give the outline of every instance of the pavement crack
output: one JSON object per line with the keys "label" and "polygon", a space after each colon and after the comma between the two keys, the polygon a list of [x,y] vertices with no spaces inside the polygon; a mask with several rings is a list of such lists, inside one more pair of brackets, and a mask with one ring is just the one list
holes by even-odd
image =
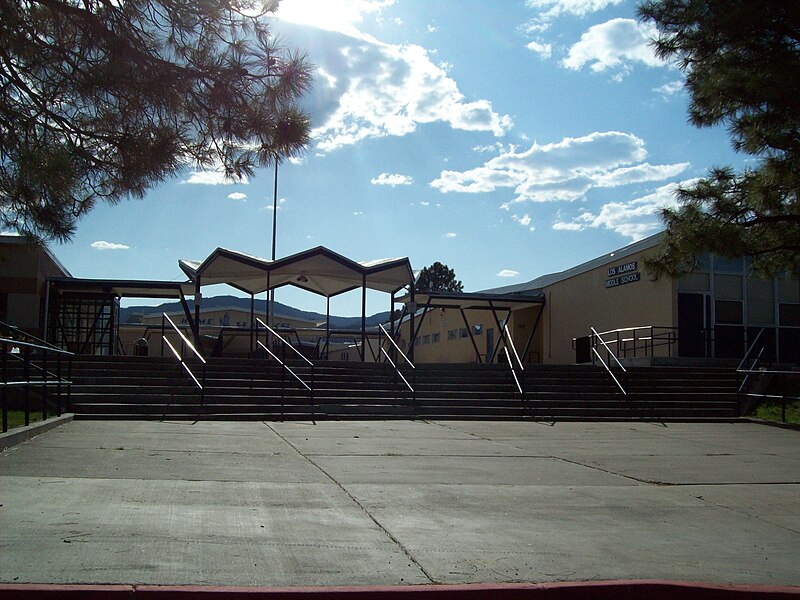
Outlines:
{"label": "pavement crack", "polygon": [[265,426],[271,430],[274,434],[312,465],[331,481],[356,504],[371,521],[391,540],[431,583],[436,584],[441,583],[434,579],[430,573],[421,565],[411,553],[368,509],[341,483],[331,474],[309,456],[304,453],[294,444],[281,434],[267,422],[264,422]]}

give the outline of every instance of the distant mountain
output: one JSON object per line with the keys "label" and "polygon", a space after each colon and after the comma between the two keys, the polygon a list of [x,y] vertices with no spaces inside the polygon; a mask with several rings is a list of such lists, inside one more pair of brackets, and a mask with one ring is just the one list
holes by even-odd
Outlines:
{"label": "distant mountain", "polygon": [[[157,306],[133,306],[120,309],[120,323],[126,323],[135,314],[147,315],[166,312],[182,311],[181,302],[167,302]],[[251,299],[227,295],[211,297],[203,297],[202,302],[203,309],[208,309],[228,307],[240,309],[249,312]],[[275,301],[274,308],[274,314],[312,321],[322,322],[326,321],[326,315],[315,312],[301,310]],[[361,324],[361,317],[343,317],[331,315],[330,320],[331,327],[335,329],[347,329],[360,330]],[[375,327],[379,324],[388,322],[390,312],[386,311],[367,316],[366,321],[367,327]],[[256,299],[255,304],[255,313],[263,316],[266,312],[266,300]],[[186,300],[190,310],[194,311],[194,302],[191,298]]]}

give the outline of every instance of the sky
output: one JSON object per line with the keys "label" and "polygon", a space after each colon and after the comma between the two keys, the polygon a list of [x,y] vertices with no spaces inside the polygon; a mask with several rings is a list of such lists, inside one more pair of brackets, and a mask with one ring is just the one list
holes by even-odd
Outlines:
{"label": "sky", "polygon": [[[302,157],[279,165],[276,250],[278,258],[321,245],[358,261],[408,256],[415,271],[440,260],[452,268],[468,292],[525,282],[544,274],[564,270],[661,230],[658,209],[674,204],[673,189],[705,175],[710,167],[744,164],[744,157],[734,152],[724,128],[696,129],[687,120],[688,99],[681,70],[656,58],[647,41],[655,35],[652,26],[636,20],[636,3],[620,0],[283,0],[272,26],[285,45],[303,50],[315,67],[314,86],[303,102],[312,119],[312,142]],[[75,277],[183,280],[178,259],[203,260],[218,246],[269,258],[271,247],[274,170],[262,169],[249,181],[225,181],[218,172],[187,170],[150,191],[144,199],[98,206],[81,221],[71,242],[50,247]],[[275,299],[302,309],[325,311],[325,300],[310,293],[281,287]],[[360,292],[352,292],[331,300],[332,314],[360,315]],[[369,294],[368,313],[389,309],[388,295]],[[204,296],[238,293],[225,286],[204,291]]]}

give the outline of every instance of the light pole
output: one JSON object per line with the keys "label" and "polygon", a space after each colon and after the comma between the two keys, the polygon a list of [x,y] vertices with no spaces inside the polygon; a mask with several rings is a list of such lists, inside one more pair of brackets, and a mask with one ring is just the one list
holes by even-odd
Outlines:
{"label": "light pole", "polygon": [[[277,213],[278,171],[279,160],[277,154],[274,155],[275,167],[273,197],[272,239],[271,258],[274,264],[276,257],[276,235]],[[274,300],[275,298],[274,289],[270,289],[268,301],[269,305],[268,323],[270,327],[273,327],[274,321]]]}

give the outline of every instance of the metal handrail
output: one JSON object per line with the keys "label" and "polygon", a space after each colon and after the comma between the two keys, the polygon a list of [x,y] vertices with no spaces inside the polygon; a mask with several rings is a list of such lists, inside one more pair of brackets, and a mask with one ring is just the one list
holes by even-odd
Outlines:
{"label": "metal handrail", "polygon": [[380,349],[388,361],[405,384],[412,393],[414,392],[414,389],[402,373],[386,351],[382,346]]}
{"label": "metal handrail", "polygon": [[[69,411],[71,388],[71,358],[74,354],[46,343],[42,344],[23,341],[11,338],[0,337],[0,347],[2,347],[2,378],[0,382],[0,400],[2,416],[2,431],[6,432],[8,428],[8,389],[19,387],[24,388],[24,405],[25,425],[30,425],[30,387],[42,386],[42,401],[41,405],[42,419],[46,419],[48,415],[48,399],[47,386],[56,386],[55,411],[56,415],[62,415],[61,388],[62,384],[67,386],[67,399],[66,406]],[[8,358],[10,356],[23,363],[22,381],[9,381]],[[56,353],[56,372],[54,373],[48,369],[47,353]],[[62,355],[68,357],[68,374],[66,379],[61,376]],[[5,328],[26,336],[30,339],[40,340],[12,326],[2,323]],[[41,351],[41,367],[32,361],[31,354],[36,351]],[[43,378],[39,379],[31,378],[30,370],[31,366],[41,372]],[[13,352],[13,348],[25,350],[20,355]],[[53,379],[48,380],[48,375],[52,375]],[[12,349],[8,350],[10,344]]]}
{"label": "metal handrail", "polygon": [[516,349],[513,340],[508,329],[507,322],[503,326],[503,339],[505,343],[504,348],[505,354],[519,393],[524,396],[524,392],[514,364],[508,351],[508,346],[510,346],[515,357],[519,365],[520,371],[524,371],[524,367]]}
{"label": "metal handrail", "polygon": [[[761,328],[759,332],[742,359],[737,368],[737,371],[741,371],[750,354],[758,342],[761,336],[764,332],[764,328]],[[760,359],[760,353],[759,356]]]}
{"label": "metal handrail", "polygon": [[300,377],[283,361],[276,355],[264,344],[259,340],[257,340],[257,344],[260,346],[273,358],[300,383],[309,391],[312,391],[312,388]]}
{"label": "metal handrail", "polygon": [[188,346],[203,365],[202,372],[202,384],[194,374],[184,359],[182,351],[180,354],[166,336],[162,334],[162,339],[167,345],[174,355],[178,360],[180,364],[201,391],[201,403],[204,398],[206,360],[188,339],[180,330],[166,313],[162,313],[162,329],[163,327],[163,318],[167,321],[180,338],[182,342],[182,346]]}
{"label": "metal handrail", "polygon": [[312,362],[298,350],[289,342],[281,336],[273,329],[262,321],[261,319],[257,317],[256,321],[267,330],[274,336],[285,346],[289,347],[293,351],[310,366],[315,366]]}
{"label": "metal handrail", "polygon": [[412,369],[416,368],[412,362],[403,351],[402,351],[383,326],[382,324],[379,324],[379,327],[388,340],[394,347],[399,354],[404,358],[406,362],[410,365]]}
{"label": "metal handrail", "polygon": [[[416,393],[415,389],[408,381],[399,368],[399,359],[397,364],[392,360],[387,351],[383,347],[382,342],[379,341],[379,348],[393,368],[396,373],[403,381],[411,393],[412,410],[416,416]],[[402,351],[383,326],[382,324],[379,324],[379,329],[394,348],[405,360],[412,370],[412,374],[416,373],[416,367],[406,354]],[[416,382],[415,374],[413,377],[415,384]]]}
{"label": "metal handrail", "polygon": [[[612,371],[611,367],[602,358],[595,345],[593,345],[592,350],[620,390],[625,396],[627,393],[622,385]],[[616,356],[595,329],[594,327],[589,327],[594,335],[601,343],[605,348],[608,355],[614,358],[614,360],[624,373],[628,372]]]}
{"label": "metal handrail", "polygon": [[523,393],[522,387],[518,378],[510,357],[507,347],[503,347],[508,362],[511,367],[511,371],[518,390],[522,395]]}

